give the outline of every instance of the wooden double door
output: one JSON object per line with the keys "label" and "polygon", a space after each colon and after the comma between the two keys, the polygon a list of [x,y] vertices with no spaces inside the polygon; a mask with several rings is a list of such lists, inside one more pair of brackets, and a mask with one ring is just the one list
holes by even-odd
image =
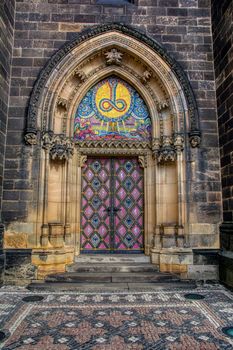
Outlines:
{"label": "wooden double door", "polygon": [[85,166],[82,170],[81,218],[81,253],[144,253],[144,187],[143,170],[139,165],[137,158],[89,158]]}

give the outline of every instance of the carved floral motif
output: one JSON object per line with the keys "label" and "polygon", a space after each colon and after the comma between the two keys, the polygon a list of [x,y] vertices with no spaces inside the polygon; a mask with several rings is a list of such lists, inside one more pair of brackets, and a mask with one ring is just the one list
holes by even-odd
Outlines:
{"label": "carved floral motif", "polygon": [[152,75],[152,74],[149,70],[145,70],[143,73],[142,77],[141,78],[141,82],[144,84],[146,84],[150,79]]}
{"label": "carved floral motif", "polygon": [[162,164],[171,162],[175,162],[177,158],[177,154],[182,152],[184,148],[184,136],[181,134],[177,134],[172,137],[170,136],[164,136],[160,139],[157,138],[153,139],[152,144],[152,149],[154,156],[157,160],[158,164]]}
{"label": "carved floral motif", "polygon": [[106,63],[110,65],[111,64],[113,64],[120,65],[122,60],[123,54],[119,51],[116,49],[114,48],[109,51],[105,53],[106,59]]}
{"label": "carved floral motif", "polygon": [[43,135],[42,139],[43,143],[43,148],[49,151],[50,157],[53,160],[57,159],[60,160],[67,160],[72,157],[74,150],[74,145],[73,141],[69,138],[64,136],[65,135],[55,135],[50,132],[48,132]]}

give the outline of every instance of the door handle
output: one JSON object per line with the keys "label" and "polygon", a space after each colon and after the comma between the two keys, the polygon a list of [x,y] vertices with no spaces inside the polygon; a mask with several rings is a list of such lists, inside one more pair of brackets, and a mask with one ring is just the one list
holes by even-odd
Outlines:
{"label": "door handle", "polygon": [[122,209],[114,207],[109,207],[107,208],[103,211],[108,213],[108,215],[117,213],[117,212],[122,210]]}
{"label": "door handle", "polygon": [[117,212],[122,210],[122,209],[114,207],[113,210],[114,213],[118,213]]}

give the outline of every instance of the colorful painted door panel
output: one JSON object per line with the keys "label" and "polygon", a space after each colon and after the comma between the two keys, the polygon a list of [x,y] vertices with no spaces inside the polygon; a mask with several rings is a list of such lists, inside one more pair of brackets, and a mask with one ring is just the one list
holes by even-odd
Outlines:
{"label": "colorful painted door panel", "polygon": [[94,159],[88,159],[85,169],[83,167],[82,194],[81,233],[81,251],[84,253],[104,252],[102,253],[138,253],[144,251],[143,236],[144,223],[143,216],[143,207],[144,203],[143,188],[143,171],[139,166],[137,158],[121,159],[117,158],[111,159]]}
{"label": "colorful painted door panel", "polygon": [[81,216],[81,249],[85,251],[94,250],[96,249],[105,251],[110,250],[110,218],[108,214],[108,209],[110,206],[110,179],[109,175],[111,170],[110,167],[110,161],[107,159],[88,159],[86,167],[83,168],[82,185],[82,200],[81,205],[82,209]]}

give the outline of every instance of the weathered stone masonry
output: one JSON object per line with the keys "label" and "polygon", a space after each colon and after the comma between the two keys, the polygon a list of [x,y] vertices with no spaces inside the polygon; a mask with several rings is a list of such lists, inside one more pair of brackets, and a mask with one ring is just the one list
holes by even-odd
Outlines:
{"label": "weathered stone masonry", "polygon": [[221,226],[221,245],[223,249],[220,268],[220,276],[223,281],[233,286],[233,198],[233,54],[233,38],[232,34],[233,30],[233,1],[218,1],[214,0],[212,4],[213,28],[214,54],[215,62],[216,84],[216,88],[218,111],[219,134],[222,178],[223,204],[223,223]]}
{"label": "weathered stone masonry", "polygon": [[[10,0],[6,2],[4,0],[0,5],[0,26],[1,30],[0,47],[0,212],[1,212],[2,202],[3,168],[4,170],[4,160],[6,137],[7,128],[8,110],[8,104],[10,85],[11,61],[12,56],[13,44],[14,13],[15,11],[15,0]],[[4,228],[1,222],[1,214],[0,215],[0,284],[1,284],[4,262],[4,257],[2,249],[3,245],[3,232]]]}
{"label": "weathered stone masonry", "polygon": [[[6,228],[5,234],[6,240],[6,248],[31,249],[36,243],[27,216],[32,212],[35,199],[37,195],[37,169],[30,170],[32,153],[31,148],[24,144],[23,137],[29,97],[33,86],[42,68],[53,54],[65,43],[75,38],[78,33],[87,27],[108,22],[119,22],[129,24],[140,29],[163,45],[172,56],[177,60],[188,76],[196,98],[199,112],[202,137],[201,147],[189,154],[191,195],[188,201],[191,208],[199,223],[209,223],[218,225],[221,221],[221,187],[219,165],[218,132],[217,122],[211,26],[211,13],[210,0],[138,0],[136,5],[131,4],[118,6],[114,6],[98,4],[93,0],[50,0],[30,2],[16,0],[14,45],[12,65],[12,75],[9,108],[9,118],[4,178],[3,205],[2,215]],[[218,237],[217,233],[210,232],[203,227],[203,232],[197,232],[200,236],[199,243],[202,247],[209,246],[218,248]],[[192,176],[191,169],[195,171],[195,180]],[[195,247],[195,239],[193,235],[193,244]]]}

